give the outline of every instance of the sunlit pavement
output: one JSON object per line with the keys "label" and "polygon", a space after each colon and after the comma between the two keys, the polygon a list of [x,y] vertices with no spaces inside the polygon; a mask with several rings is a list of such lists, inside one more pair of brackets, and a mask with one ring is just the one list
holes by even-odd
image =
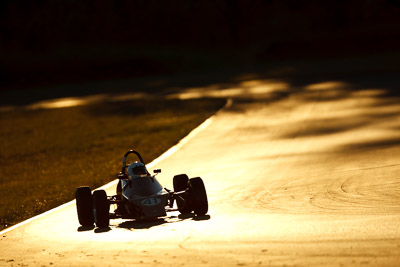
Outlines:
{"label": "sunlit pavement", "polygon": [[[326,80],[295,87],[287,81],[276,79],[250,79],[238,82],[233,88],[218,84],[200,88],[188,88],[169,97],[185,99],[196,97],[218,97],[231,98],[233,103],[217,113],[203,129],[173,153],[151,167],[163,169],[158,179],[166,188],[172,188],[172,178],[175,174],[186,173],[191,177],[200,176],[204,179],[209,199],[209,217],[179,216],[179,212],[173,212],[163,220],[142,223],[126,220],[111,221],[110,229],[79,228],[74,203],[1,235],[0,266],[93,266],[140,265],[187,266],[202,265],[211,266],[326,265],[399,266],[400,259],[400,97],[388,88],[361,87],[342,80]],[[108,194],[114,194],[115,186],[108,188]]]}

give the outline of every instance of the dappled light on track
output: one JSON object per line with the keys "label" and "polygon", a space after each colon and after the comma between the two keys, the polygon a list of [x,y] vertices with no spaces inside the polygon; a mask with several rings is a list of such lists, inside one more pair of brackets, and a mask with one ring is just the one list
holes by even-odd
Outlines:
{"label": "dappled light on track", "polygon": [[277,80],[262,79],[258,80],[251,80],[247,81],[239,82],[235,84],[231,84],[231,87],[225,84],[217,84],[211,85],[207,87],[195,88],[190,88],[186,89],[179,93],[168,96],[172,98],[184,99],[188,99],[210,97],[216,97],[220,98],[235,97],[241,98],[242,97],[262,97],[271,93],[275,93],[285,91],[287,91],[289,86],[287,83]]}
{"label": "dappled light on track", "polygon": [[50,101],[46,101],[37,103],[30,106],[31,109],[42,109],[40,108],[46,109],[59,108],[70,107],[87,104],[89,102],[82,99],[74,98],[62,98],[64,99],[59,99]]}
{"label": "dappled light on track", "polygon": [[27,106],[26,108],[34,110],[41,109],[50,109],[71,107],[85,105],[101,103],[126,101],[140,99],[147,99],[152,97],[148,95],[143,93],[130,93],[126,94],[118,94],[114,95],[102,94],[88,96],[78,97],[72,97],[41,101]]}
{"label": "dappled light on track", "polygon": [[323,82],[319,83],[311,84],[305,87],[308,90],[337,90],[338,88],[342,88],[348,86],[345,82],[337,81],[326,81],[328,82]]}
{"label": "dappled light on track", "polygon": [[[109,229],[79,228],[74,204],[43,218],[31,222],[4,235],[2,244],[19,244],[23,238],[25,247],[22,251],[11,246],[0,252],[0,260],[6,261],[13,252],[14,263],[32,264],[44,256],[52,262],[64,257],[78,264],[182,265],[233,266],[298,265],[311,266],[332,265],[395,266],[400,260],[400,112],[400,99],[389,87],[366,87],[361,83],[336,79],[302,81],[294,86],[294,81],[253,77],[230,84],[216,84],[195,88],[187,88],[166,97],[185,99],[203,97],[222,97],[231,99],[230,103],[184,142],[151,164],[151,168],[161,168],[163,172],[157,178],[166,188],[172,188],[172,177],[179,173],[187,173],[189,177],[200,176],[204,180],[209,200],[209,215],[199,219],[192,215],[180,215],[176,210],[167,217],[151,222],[139,222],[128,220],[112,220]],[[110,195],[115,193],[115,182],[106,191]]]}

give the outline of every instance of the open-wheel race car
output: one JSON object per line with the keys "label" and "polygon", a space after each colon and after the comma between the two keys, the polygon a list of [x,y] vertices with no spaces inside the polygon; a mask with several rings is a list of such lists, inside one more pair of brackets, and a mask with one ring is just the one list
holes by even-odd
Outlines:
{"label": "open-wheel race car", "polygon": [[[144,219],[153,219],[165,216],[168,211],[173,211],[174,202],[176,199],[176,205],[179,212],[183,214],[193,212],[198,216],[207,214],[208,208],[208,203],[207,196],[203,180],[199,177],[189,179],[186,174],[181,174],[173,176],[173,191],[162,187],[155,177],[161,170],[155,168],[153,176],[148,172],[145,164],[140,154],[137,151],[131,150],[124,155],[122,162],[122,169],[118,176],[119,179],[116,190],[116,195],[108,196],[103,189],[96,190],[92,193],[90,188],[86,186],[76,188],[76,204],[79,223],[83,226],[91,226],[95,223],[97,227],[108,227],[110,219],[120,218],[141,220]],[[139,160],[127,165],[127,158],[130,154],[135,154]],[[115,210],[110,213],[110,205],[114,205]]]}

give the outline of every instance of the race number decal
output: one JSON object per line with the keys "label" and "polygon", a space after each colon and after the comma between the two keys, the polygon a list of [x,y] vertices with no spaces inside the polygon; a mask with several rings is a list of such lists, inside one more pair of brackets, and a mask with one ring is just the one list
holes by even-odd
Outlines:
{"label": "race number decal", "polygon": [[158,205],[161,201],[161,199],[157,198],[147,198],[141,201],[141,203],[142,205],[147,206],[151,206]]}

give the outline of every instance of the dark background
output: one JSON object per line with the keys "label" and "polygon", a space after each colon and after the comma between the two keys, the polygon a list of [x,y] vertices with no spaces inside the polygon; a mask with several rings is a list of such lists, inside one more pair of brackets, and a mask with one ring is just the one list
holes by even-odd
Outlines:
{"label": "dark background", "polygon": [[303,0],[213,0],[199,1],[177,0],[160,1],[150,0],[95,0],[91,1],[73,0],[66,1],[56,0],[2,0],[1,4],[0,87],[4,90],[27,88],[63,83],[137,77],[241,66],[252,66],[281,60],[344,57],[369,54],[398,52],[400,45],[400,0],[359,0],[337,1]]}

